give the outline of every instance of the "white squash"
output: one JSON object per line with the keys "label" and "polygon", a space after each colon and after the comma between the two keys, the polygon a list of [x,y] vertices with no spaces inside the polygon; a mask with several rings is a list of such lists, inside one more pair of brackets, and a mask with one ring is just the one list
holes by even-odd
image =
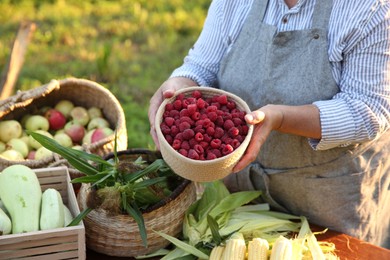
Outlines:
{"label": "white squash", "polygon": [[70,210],[69,209],[66,205],[63,205],[64,209],[64,227],[65,227],[73,220],[73,216]]}
{"label": "white squash", "polygon": [[45,230],[57,228],[64,227],[64,220],[65,222],[63,203],[62,198],[59,192],[56,189],[50,188],[43,192],[42,197],[42,201],[40,221],[40,229]]}
{"label": "white squash", "polygon": [[34,231],[38,231],[39,229],[40,210],[42,193],[39,181],[34,171],[28,167],[23,165],[11,165],[4,169],[0,175],[0,198],[8,211],[12,222],[12,233],[14,234]]}
{"label": "white squash", "polygon": [[4,235],[9,234],[11,233],[12,225],[11,221],[7,214],[0,208],[0,235]]}

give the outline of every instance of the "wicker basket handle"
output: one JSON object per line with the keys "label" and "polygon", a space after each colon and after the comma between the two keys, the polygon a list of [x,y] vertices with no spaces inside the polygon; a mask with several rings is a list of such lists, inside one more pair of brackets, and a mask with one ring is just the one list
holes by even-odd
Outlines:
{"label": "wicker basket handle", "polygon": [[19,91],[14,95],[6,99],[2,100],[0,100],[0,118],[12,111],[16,108],[20,107],[24,107],[29,104],[37,97],[44,96],[53,91],[54,90],[59,89],[60,87],[59,81],[55,80],[51,80],[48,84],[36,88],[31,91]]}

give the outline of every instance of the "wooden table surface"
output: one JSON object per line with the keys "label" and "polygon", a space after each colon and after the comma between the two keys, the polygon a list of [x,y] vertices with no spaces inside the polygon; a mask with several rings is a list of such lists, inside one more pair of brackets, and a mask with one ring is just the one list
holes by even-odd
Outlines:
{"label": "wooden table surface", "polygon": [[[390,259],[390,250],[376,246],[352,237],[335,231],[328,230],[325,234],[320,234],[316,236],[318,240],[331,242],[335,244],[336,248],[336,253],[340,260],[383,260]],[[91,250],[87,250],[87,260],[122,260],[126,259],[129,260],[134,258],[122,257],[117,257],[109,256],[97,253]],[[323,230],[316,228],[318,227],[313,227],[312,230]]]}

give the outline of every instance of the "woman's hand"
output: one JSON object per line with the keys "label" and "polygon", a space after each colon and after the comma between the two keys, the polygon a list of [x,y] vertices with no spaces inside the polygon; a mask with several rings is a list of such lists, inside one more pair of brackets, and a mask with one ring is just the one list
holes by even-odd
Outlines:
{"label": "woman's hand", "polygon": [[272,130],[276,130],[282,132],[311,138],[320,139],[321,137],[321,128],[318,108],[313,105],[292,106],[278,105],[267,105],[246,115],[245,119],[248,124],[254,125],[254,129],[252,137],[248,146],[243,156],[233,169],[233,172],[239,172],[252,162],[255,161],[260,151],[261,147],[267,139]]}
{"label": "woman's hand", "polygon": [[160,87],[155,93],[150,100],[150,104],[148,113],[151,129],[150,127],[150,132],[158,150],[159,148],[159,144],[155,128],[155,119],[157,111],[159,107],[165,98],[169,98],[173,96],[176,91],[184,87],[197,86],[197,83],[188,78],[182,77],[175,77],[169,79],[163,83]]}

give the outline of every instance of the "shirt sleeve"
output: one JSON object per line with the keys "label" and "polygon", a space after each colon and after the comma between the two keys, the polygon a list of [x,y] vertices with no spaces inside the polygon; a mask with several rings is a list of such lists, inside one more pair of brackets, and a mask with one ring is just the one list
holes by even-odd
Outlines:
{"label": "shirt sleeve", "polygon": [[210,5],[206,19],[201,33],[194,45],[189,51],[188,55],[184,59],[183,65],[174,70],[170,77],[187,77],[204,86],[215,86],[217,81],[217,76],[222,58],[228,50],[232,42],[238,35],[241,29],[244,20],[249,12],[252,1],[244,0],[213,0]]}
{"label": "shirt sleeve", "polygon": [[389,129],[390,115],[390,15],[389,4],[378,5],[370,14],[363,24],[357,31],[348,35],[350,44],[346,43],[344,52],[344,56],[341,65],[341,77],[339,82],[340,92],[334,96],[332,100],[314,102],[320,112],[320,116],[322,131],[322,140],[308,139],[313,149],[322,150],[364,142],[376,139]]}

